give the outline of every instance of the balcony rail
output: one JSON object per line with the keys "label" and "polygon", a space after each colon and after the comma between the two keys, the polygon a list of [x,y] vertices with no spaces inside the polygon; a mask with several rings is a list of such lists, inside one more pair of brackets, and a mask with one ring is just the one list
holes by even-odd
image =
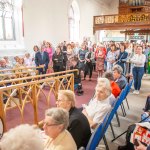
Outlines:
{"label": "balcony rail", "polygon": [[108,15],[94,16],[94,26],[98,25],[109,24],[125,23],[150,23],[150,13],[135,13],[137,14],[133,13],[135,14],[119,15],[118,14],[112,15]]}

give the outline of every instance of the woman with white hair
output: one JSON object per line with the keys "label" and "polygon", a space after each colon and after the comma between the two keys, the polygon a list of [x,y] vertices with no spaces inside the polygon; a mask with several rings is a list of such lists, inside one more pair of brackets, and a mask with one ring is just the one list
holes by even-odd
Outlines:
{"label": "woman with white hair", "polygon": [[16,126],[18,127],[12,129],[5,133],[3,137],[0,142],[0,150],[32,150],[43,150],[44,148],[44,144],[43,146],[42,140],[39,133],[38,129],[35,129],[34,127],[27,124],[23,124],[25,125]]}
{"label": "woman with white hair", "polygon": [[45,133],[48,137],[48,139],[46,141],[44,148],[44,150],[77,150],[76,144],[75,143],[70,133],[66,130],[68,126],[69,122],[69,116],[68,112],[64,109],[60,108],[50,108],[52,109],[48,109],[45,114],[45,117],[43,129],[44,129]]}
{"label": "woman with white hair", "polygon": [[[110,102],[112,98],[111,91],[111,86],[109,80],[105,78],[99,78],[95,89],[96,91],[93,101],[92,99],[88,105],[83,105],[83,110],[82,112],[87,118],[91,127],[91,128],[95,128],[97,125],[98,124],[102,122],[106,114],[110,111],[111,107]],[[113,98],[115,99],[114,96]]]}

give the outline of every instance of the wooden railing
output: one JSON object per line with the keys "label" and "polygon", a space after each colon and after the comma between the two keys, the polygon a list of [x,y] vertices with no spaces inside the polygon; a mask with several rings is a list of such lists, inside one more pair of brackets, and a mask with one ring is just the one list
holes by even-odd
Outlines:
{"label": "wooden railing", "polygon": [[114,14],[116,15],[108,15],[94,16],[94,25],[107,24],[126,23],[137,23],[135,22],[144,23],[142,22],[150,23],[150,13],[145,13],[147,14],[141,13],[133,13],[135,14],[120,15]]}
{"label": "wooden railing", "polygon": [[10,80],[14,79],[21,78],[29,76],[33,76],[38,75],[38,70],[30,70],[22,72],[10,73],[4,74],[0,74],[0,81],[4,82],[6,80],[12,81]]}
{"label": "wooden railing", "polygon": [[33,67],[24,67],[14,68],[10,69],[0,70],[0,74],[3,74],[4,72],[4,74],[8,72],[12,73],[19,72],[23,72],[29,70],[29,71],[34,70],[41,68],[45,68],[43,66],[41,67],[31,66]]}
{"label": "wooden railing", "polygon": [[[15,113],[12,112],[18,110],[16,111],[20,114],[20,123],[22,123],[26,122],[25,119],[25,110],[29,111],[30,113],[26,115],[33,115],[33,121],[29,123],[39,124],[37,123],[44,118],[40,118],[38,114],[42,112],[44,115],[45,109],[46,109],[50,107],[52,98],[57,99],[58,90],[61,89],[69,89],[73,91],[74,91],[74,74],[67,74],[65,75],[55,77],[47,78],[35,81],[13,85],[6,87],[1,87],[0,90],[0,116],[2,119],[4,123],[5,131],[7,130],[7,121],[8,115],[11,116]],[[17,117],[15,114],[14,118],[13,117],[9,118],[9,122],[11,119],[16,119],[19,118],[18,114]],[[16,93],[20,95],[20,97],[15,98],[14,94]],[[41,104],[44,104],[45,108],[41,107]],[[7,100],[5,104],[4,105],[3,100]],[[30,107],[30,110],[25,108]],[[27,106],[28,103],[31,106]],[[43,112],[40,110],[41,108],[43,111]]]}
{"label": "wooden railing", "polygon": [[58,72],[47,74],[32,76],[24,77],[23,78],[22,73],[18,73],[18,75],[21,77],[15,78],[10,80],[10,78],[7,79],[7,76],[2,76],[6,78],[6,80],[1,80],[0,83],[0,87],[6,86],[13,85],[20,83],[24,83],[28,82],[35,81],[39,80],[43,78],[47,78],[63,75],[63,74],[74,73],[74,72],[78,73],[78,69],[73,69],[75,70],[68,70],[60,72]]}

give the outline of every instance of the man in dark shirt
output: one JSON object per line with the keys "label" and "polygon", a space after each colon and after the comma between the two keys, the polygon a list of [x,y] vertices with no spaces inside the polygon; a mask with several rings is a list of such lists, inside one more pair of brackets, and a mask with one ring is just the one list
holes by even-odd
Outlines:
{"label": "man in dark shirt", "polygon": [[43,50],[45,49],[44,48],[42,45],[41,50],[42,51],[38,51],[35,55],[35,63],[37,67],[40,66],[38,67],[42,67],[43,65],[44,69],[42,68],[37,69],[39,70],[39,74],[46,74],[48,67],[49,61],[49,57],[47,52]]}
{"label": "man in dark shirt", "polygon": [[87,147],[86,146],[90,138],[91,134],[90,126],[88,121],[86,117],[82,114],[80,110],[78,110],[75,106],[75,95],[73,91],[69,90],[60,90],[58,93],[58,99],[56,103],[57,107],[60,107],[66,109],[69,113],[69,123],[68,130],[71,134],[74,139],[77,146],[77,148],[83,147]]}

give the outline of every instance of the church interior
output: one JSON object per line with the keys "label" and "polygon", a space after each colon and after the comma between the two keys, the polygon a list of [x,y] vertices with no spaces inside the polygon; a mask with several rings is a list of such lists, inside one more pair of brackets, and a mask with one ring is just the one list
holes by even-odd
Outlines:
{"label": "church interior", "polygon": [[0,150],[79,150],[150,150],[150,0],[0,0]]}

